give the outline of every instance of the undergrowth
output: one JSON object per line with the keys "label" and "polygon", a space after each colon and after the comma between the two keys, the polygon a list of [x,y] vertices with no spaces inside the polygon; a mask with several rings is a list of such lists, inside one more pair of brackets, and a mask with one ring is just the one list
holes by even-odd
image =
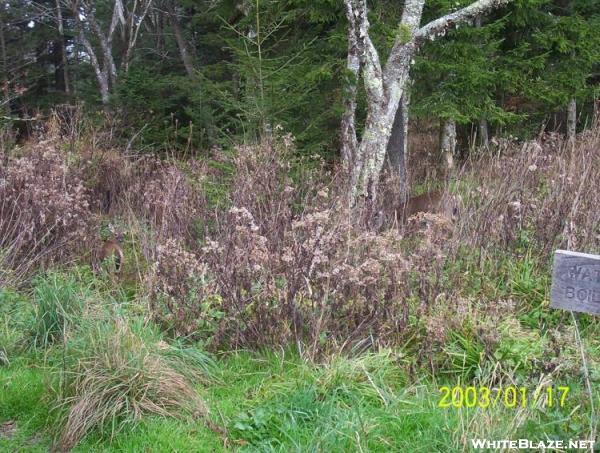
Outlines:
{"label": "undergrowth", "polygon": [[[0,448],[138,451],[145,449],[275,451],[377,451],[422,448],[429,451],[464,451],[472,438],[593,437],[597,422],[591,411],[600,380],[600,325],[588,315],[574,316],[549,308],[551,252],[556,246],[598,251],[598,192],[582,189],[598,185],[597,129],[584,133],[573,148],[550,135],[538,143],[500,142],[494,152],[468,165],[450,189],[462,197],[458,222],[434,213],[420,213],[398,224],[396,199],[383,195],[363,213],[348,209],[339,177],[319,161],[303,174],[289,163],[295,150],[292,138],[281,134],[225,152],[215,149],[210,162],[128,158],[117,151],[62,146],[59,138],[23,147],[19,158],[10,162],[0,189]],[[439,408],[440,385],[539,388],[560,384],[573,387],[568,406],[547,408],[542,400],[519,408]],[[115,224],[126,231],[124,273],[91,273],[90,262],[101,224]],[[47,203],[42,196],[59,193],[58,199]],[[28,211],[20,200],[35,200]]]}

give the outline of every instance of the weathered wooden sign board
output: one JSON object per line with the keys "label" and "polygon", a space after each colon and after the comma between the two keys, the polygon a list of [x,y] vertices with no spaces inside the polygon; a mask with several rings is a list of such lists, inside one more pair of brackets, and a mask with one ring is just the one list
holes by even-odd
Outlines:
{"label": "weathered wooden sign board", "polygon": [[551,294],[551,307],[600,315],[600,256],[563,250],[556,250],[554,259]]}

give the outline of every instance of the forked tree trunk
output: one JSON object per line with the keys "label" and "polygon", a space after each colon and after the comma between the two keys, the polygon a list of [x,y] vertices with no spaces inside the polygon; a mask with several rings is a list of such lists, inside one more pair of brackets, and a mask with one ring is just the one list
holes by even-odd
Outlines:
{"label": "forked tree trunk", "polygon": [[349,24],[348,68],[356,80],[362,73],[367,99],[367,116],[363,135],[359,143],[356,134],[355,118],[354,111],[356,107],[356,90],[351,87],[347,92],[346,109],[342,122],[342,154],[344,159],[351,160],[350,171],[349,203],[354,206],[362,199],[369,201],[375,200],[380,176],[400,101],[404,93],[412,59],[419,46],[426,40],[444,34],[452,26],[469,21],[511,1],[512,0],[479,0],[466,7],[435,20],[419,28],[425,0],[406,0],[396,39],[385,66],[381,65],[378,53],[369,36],[366,0],[344,0]]}
{"label": "forked tree trunk", "polygon": [[569,103],[567,109],[567,140],[574,140],[576,135],[577,115],[577,110],[576,101],[573,97]]}
{"label": "forked tree trunk", "polygon": [[[107,32],[103,31],[95,16],[95,4],[84,4],[76,0],[70,0],[70,7],[78,29],[80,41],[85,48],[95,73],[99,88],[100,96],[105,109],[108,109],[111,89],[115,88],[117,81],[117,67],[113,53],[113,39],[119,25],[124,30],[123,41],[127,35],[125,54],[121,62],[121,68],[127,69],[132,57],[132,53],[137,41],[140,30],[152,4],[152,0],[145,0],[145,2],[134,2],[132,10],[127,12],[129,21],[125,21],[125,11],[122,0],[110,0],[114,2],[111,20]],[[86,34],[90,31],[95,37],[94,42],[98,45],[98,53]],[[142,7],[141,11],[137,11],[138,6]]]}
{"label": "forked tree trunk", "polygon": [[[141,27],[152,5],[152,0],[147,0],[139,3],[135,1],[132,8],[128,13],[127,23],[122,24],[126,27],[127,43],[127,47],[122,65],[127,74],[133,55],[133,51],[135,48]],[[138,13],[137,8],[139,5],[141,9]]]}

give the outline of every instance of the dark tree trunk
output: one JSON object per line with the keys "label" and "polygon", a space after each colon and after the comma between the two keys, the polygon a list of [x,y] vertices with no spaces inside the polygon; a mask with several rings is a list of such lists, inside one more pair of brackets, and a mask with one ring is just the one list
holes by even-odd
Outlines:
{"label": "dark tree trunk", "polygon": [[400,185],[400,194],[402,199],[406,198],[408,191],[408,175],[407,166],[408,144],[408,93],[405,92],[401,98],[400,103],[393,122],[391,135],[387,147],[387,160],[388,166],[391,172],[398,177]]}
{"label": "dark tree trunk", "polygon": [[454,159],[456,152],[457,133],[456,132],[456,121],[448,119],[442,122],[440,134],[440,150],[445,162],[445,166],[446,178],[449,180],[452,176],[454,168]]}
{"label": "dark tree trunk", "polygon": [[0,19],[0,56],[2,59],[2,90],[3,98],[1,103],[7,113],[10,109],[10,99],[8,81],[8,67],[6,47],[5,37],[5,33],[4,31],[5,27],[4,22]]}
{"label": "dark tree trunk", "polygon": [[61,91],[66,93],[67,88],[65,82],[65,68],[63,64],[64,50],[64,45],[61,39],[58,39],[52,43],[52,63],[54,67],[54,78],[56,90]]}
{"label": "dark tree trunk", "polygon": [[58,63],[57,69],[55,73],[57,89],[64,91],[67,95],[70,94],[70,83],[67,63],[66,44],[64,33],[62,10],[60,0],[56,0],[57,27],[59,36],[57,42],[55,43],[56,49],[60,56],[60,61],[54,63]]}
{"label": "dark tree trunk", "polygon": [[485,148],[489,148],[489,132],[488,123],[486,119],[482,118],[479,122],[479,129],[480,145]]}

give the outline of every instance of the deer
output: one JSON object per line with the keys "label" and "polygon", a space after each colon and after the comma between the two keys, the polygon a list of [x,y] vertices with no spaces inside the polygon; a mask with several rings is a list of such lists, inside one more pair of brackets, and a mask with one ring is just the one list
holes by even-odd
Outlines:
{"label": "deer", "polygon": [[121,245],[123,239],[124,233],[116,232],[111,228],[109,227],[113,236],[105,241],[104,241],[93,260],[92,264],[92,268],[95,273],[98,273],[103,262],[108,259],[114,260],[114,273],[119,274],[122,269],[124,261],[124,254]]}
{"label": "deer", "polygon": [[410,197],[405,204],[400,206],[400,217],[406,219],[410,218],[420,212],[434,213],[443,215],[453,221],[457,220],[460,213],[460,207],[461,199],[459,195],[450,194],[439,190],[435,190],[416,196]]}

